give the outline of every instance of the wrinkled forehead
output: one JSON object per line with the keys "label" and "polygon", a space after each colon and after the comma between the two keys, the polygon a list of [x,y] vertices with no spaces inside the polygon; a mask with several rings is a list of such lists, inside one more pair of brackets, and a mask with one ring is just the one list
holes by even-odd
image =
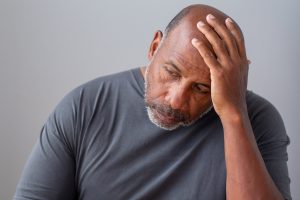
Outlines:
{"label": "wrinkled forehead", "polygon": [[[206,69],[207,67],[204,61],[196,48],[192,46],[191,39],[196,38],[200,39],[205,42],[209,47],[210,45],[202,33],[201,33],[197,29],[196,24],[186,23],[180,25],[173,30],[172,31],[167,37],[164,43],[164,55],[168,57],[170,59],[177,59],[178,62],[185,67],[193,67],[197,66],[198,68],[200,67]],[[193,31],[191,30],[194,29]]]}

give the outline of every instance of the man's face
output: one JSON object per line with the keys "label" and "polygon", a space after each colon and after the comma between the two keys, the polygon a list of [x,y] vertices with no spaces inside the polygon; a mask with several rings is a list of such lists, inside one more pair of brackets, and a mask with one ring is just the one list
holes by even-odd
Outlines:
{"label": "man's face", "polygon": [[197,51],[192,46],[190,42],[191,34],[175,29],[163,42],[160,46],[153,55],[149,57],[151,60],[145,72],[145,101],[149,117],[152,122],[158,126],[165,129],[170,130],[174,129],[181,125],[190,125],[198,119],[212,107],[210,92],[210,77],[209,68],[205,65],[203,60]]}

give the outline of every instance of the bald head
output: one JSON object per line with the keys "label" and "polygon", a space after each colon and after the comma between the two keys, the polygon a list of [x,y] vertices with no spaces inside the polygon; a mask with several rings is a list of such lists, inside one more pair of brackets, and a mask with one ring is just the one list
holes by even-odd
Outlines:
{"label": "bald head", "polygon": [[[181,24],[184,23],[189,23],[189,25],[193,25],[195,30],[196,24],[200,20],[204,22],[206,21],[206,17],[208,14],[212,14],[221,20],[224,20],[229,17],[229,16],[224,13],[221,11],[213,7],[207,5],[201,4],[195,4],[187,7],[181,10],[169,23],[166,27],[165,30],[164,36],[166,37],[177,27]],[[190,30],[193,31],[193,29]]]}
{"label": "bald head", "polygon": [[[197,23],[200,21],[204,23],[208,24],[206,20],[208,15],[211,14],[216,17],[219,22],[223,22],[225,27],[225,20],[230,17],[218,9],[207,5],[201,4],[195,4],[187,7],[181,10],[170,22],[167,26],[163,35],[163,41],[166,42],[161,42],[161,46],[165,46],[167,45],[170,50],[174,50],[176,48],[186,49],[188,52],[184,55],[191,58],[188,59],[196,61],[202,60],[202,58],[198,58],[200,53],[191,45],[191,41],[194,37],[200,40],[210,49],[212,53],[215,53],[210,43],[201,31],[197,27]],[[236,23],[235,23],[238,29],[240,29]],[[241,29],[240,32],[242,34]]]}

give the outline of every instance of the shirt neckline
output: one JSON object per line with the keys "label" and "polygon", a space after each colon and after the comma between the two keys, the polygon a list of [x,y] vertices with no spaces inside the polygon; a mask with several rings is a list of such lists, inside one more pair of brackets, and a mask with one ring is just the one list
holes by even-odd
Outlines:
{"label": "shirt neckline", "polygon": [[145,91],[145,83],[144,78],[141,72],[140,67],[138,67],[133,69],[132,68],[132,73],[137,82],[140,92],[144,95]]}

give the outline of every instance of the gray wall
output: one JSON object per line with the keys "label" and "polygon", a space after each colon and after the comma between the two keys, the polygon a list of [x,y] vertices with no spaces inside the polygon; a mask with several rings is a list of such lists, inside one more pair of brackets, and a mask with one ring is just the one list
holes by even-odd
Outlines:
{"label": "gray wall", "polygon": [[[10,0],[0,0],[0,145],[0,199],[11,199],[22,169],[42,126],[48,115],[60,99],[73,88],[82,83],[99,76],[139,66],[147,63],[147,50],[155,30],[164,28],[168,21],[183,7],[192,3],[199,3],[200,1],[181,1],[169,0],[161,1],[157,0],[147,1],[129,0],[125,1],[107,0],[90,1],[66,0],[62,1],[54,0],[49,1],[29,0],[24,1]],[[236,0],[218,1],[204,0],[200,2],[216,6],[230,15],[239,23],[244,31],[247,43],[248,55],[252,61],[249,80],[249,89],[253,90],[270,100],[278,109],[282,115],[291,141],[289,148],[289,168],[292,181],[291,189],[294,199],[300,198],[299,152],[300,148],[299,121],[300,105],[299,75],[300,29],[300,1],[296,0],[276,1],[240,1]]]}

